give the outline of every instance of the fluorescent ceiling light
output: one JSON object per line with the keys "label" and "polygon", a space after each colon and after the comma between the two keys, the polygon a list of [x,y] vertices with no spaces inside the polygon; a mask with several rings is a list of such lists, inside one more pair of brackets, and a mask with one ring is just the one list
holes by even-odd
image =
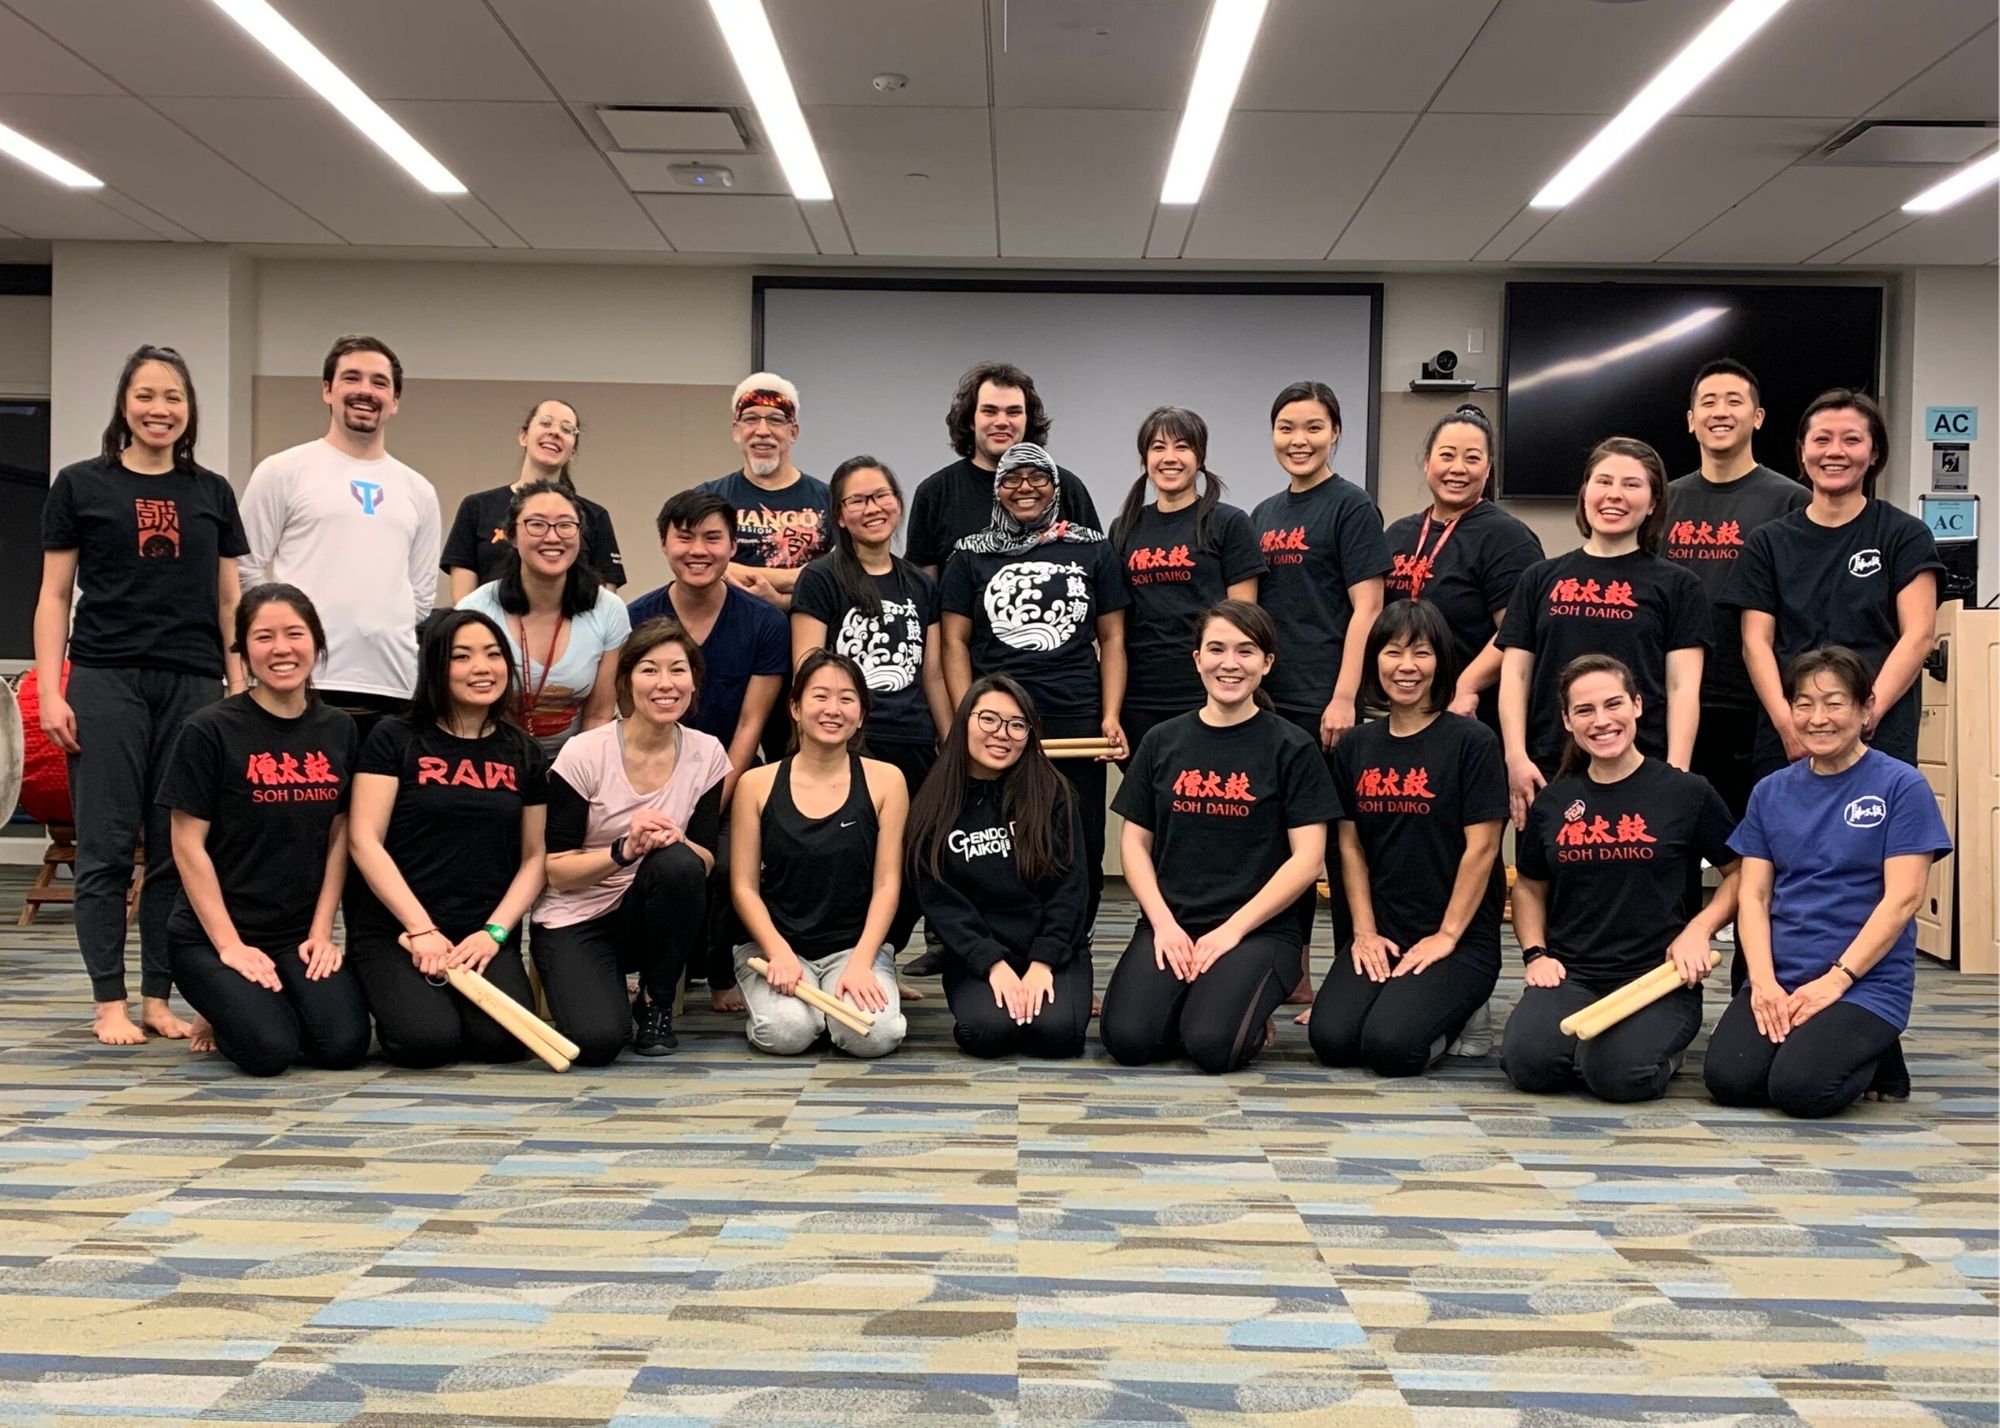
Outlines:
{"label": "fluorescent ceiling light", "polygon": [[214,4],[331,105],[343,117],[433,194],[458,195],[468,192],[465,186],[265,0],[213,0]]}
{"label": "fluorescent ceiling light", "polygon": [[1921,214],[1936,212],[1950,207],[1983,188],[2000,180],[2000,151],[1996,151],[1982,159],[1972,162],[1916,197],[1902,205],[1902,211]]}
{"label": "fluorescent ceiling light", "polygon": [[1589,356],[1557,362],[1532,373],[1507,380],[1508,393],[1519,392],[1548,382],[1592,375],[1609,365],[1619,362],[1680,339],[1709,325],[1729,313],[1729,308],[1721,306],[1710,306],[1697,309],[1653,331]]}
{"label": "fluorescent ceiling light", "polygon": [[1645,134],[1711,76],[1784,7],[1788,0],[1733,0],[1595,136],[1528,204],[1537,209],[1561,208],[1577,198],[1643,138]]}
{"label": "fluorescent ceiling light", "polygon": [[707,0],[739,74],[749,92],[795,198],[802,201],[830,201],[834,194],[805,120],[761,0]]}
{"label": "fluorescent ceiling light", "polygon": [[1161,204],[1192,205],[1199,201],[1269,0],[1213,0],[1185,107],[1161,193]]}
{"label": "fluorescent ceiling light", "polygon": [[103,186],[102,181],[54,153],[35,141],[4,125],[0,125],[0,151],[56,181],[73,189],[98,188]]}

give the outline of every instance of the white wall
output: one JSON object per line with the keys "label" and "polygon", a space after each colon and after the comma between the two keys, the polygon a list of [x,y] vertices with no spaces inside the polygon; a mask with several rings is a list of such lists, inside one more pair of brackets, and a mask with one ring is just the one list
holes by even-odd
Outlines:
{"label": "white wall", "polygon": [[0,397],[47,397],[50,383],[50,318],[51,298],[44,296],[8,296],[0,296]]}
{"label": "white wall", "polygon": [[1916,493],[1931,490],[1931,447],[1920,422],[1925,406],[1977,406],[1980,413],[1980,435],[1970,448],[1970,490],[1981,495],[1982,534],[1979,585],[1982,600],[1991,600],[2000,587],[2000,479],[2000,352],[1995,351],[2000,331],[2000,274],[1990,268],[1921,268],[1909,274],[1904,296],[1908,314],[1907,392],[1898,392],[1906,417],[1903,447],[1893,459],[1902,472],[1907,508],[1917,509]]}

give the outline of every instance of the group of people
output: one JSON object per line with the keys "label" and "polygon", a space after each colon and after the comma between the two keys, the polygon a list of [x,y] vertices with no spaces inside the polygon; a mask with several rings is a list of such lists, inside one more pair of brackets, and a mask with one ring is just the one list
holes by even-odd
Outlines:
{"label": "group of people", "polygon": [[[1824,393],[1799,424],[1797,482],[1756,461],[1757,379],[1729,360],[1696,373],[1687,410],[1701,465],[1673,482],[1650,445],[1613,436],[1589,454],[1574,510],[1582,545],[1557,557],[1488,497],[1494,431],[1472,406],[1438,420],[1420,451],[1429,504],[1386,528],[1365,490],[1336,473],[1341,402],[1317,381],[1286,386],[1269,411],[1283,490],[1246,511],[1225,502],[1199,415],[1163,406],[1137,432],[1137,479],[1110,525],[1047,448],[1050,419],[1027,372],[988,362],[964,375],[946,416],[957,459],[905,494],[886,462],[860,454],[819,481],[795,467],[799,393],[771,372],[740,383],[730,411],[742,469],[665,501],[657,531],[673,579],[629,602],[610,516],[576,490],[579,413],[550,399],[522,419],[518,478],[465,499],[445,541],[433,488],[385,450],[403,369],[383,342],[338,340],[323,367],[328,433],[259,463],[242,498],[197,463],[194,382],[176,352],[143,346],[123,368],[100,455],[59,473],[44,512],[45,578],[35,626],[43,728],[68,754],[77,821],[76,924],[105,1042],[191,1035],[254,1074],[356,1063],[372,1043],[406,1067],[526,1054],[445,975],[467,968],[546,1010],[588,1065],[672,1051],[682,984],[699,981],[763,1052],[893,1053],[914,977],[941,972],[958,1044],[972,1056],[1076,1056],[1094,1015],[1091,940],[1102,890],[1109,765],[1119,764],[1120,865],[1141,917],[1103,992],[1100,1037],[1112,1059],[1235,1070],[1263,1050],[1289,1000],[1321,1061],[1400,1077],[1492,1042],[1487,1009],[1501,968],[1505,828],[1515,829],[1513,915],[1527,985],[1505,1028],[1500,1064],[1517,1087],[1632,1101],[1662,1095],[1698,1030],[1712,938],[1734,924],[1738,958],[1705,1071],[1717,1099],[1824,1116],[1865,1094],[1904,1096],[1916,901],[1949,839],[1915,761],[1916,682],[1934,634],[1938,556],[1924,525],[1874,496],[1890,448],[1882,414],[1863,392]],[[1682,987],[1587,1042],[1561,1030],[1572,1011],[1666,963]],[[125,894],[143,841],[141,1025],[131,1022],[124,974]],[[1315,990],[1308,950],[1320,879],[1329,879],[1335,956]],[[862,1015],[830,1018],[798,992],[809,984]],[[167,1001],[177,984],[200,1019],[183,1023]],[[927,949],[898,973],[921,917]],[[453,605],[432,609],[442,568]]]}

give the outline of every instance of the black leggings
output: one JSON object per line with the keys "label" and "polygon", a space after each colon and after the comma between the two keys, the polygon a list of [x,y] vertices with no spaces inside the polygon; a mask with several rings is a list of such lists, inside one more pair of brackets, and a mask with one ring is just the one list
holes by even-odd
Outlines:
{"label": "black leggings", "polygon": [[1108,1053],[1123,1065],[1143,1065],[1167,1059],[1183,1051],[1201,1070],[1216,1074],[1245,1066],[1262,1049],[1265,1025],[1301,977],[1300,943],[1297,936],[1266,931],[1250,934],[1191,983],[1181,982],[1170,968],[1156,968],[1152,929],[1142,920],[1115,968],[1104,997],[1099,1034]]}
{"label": "black leggings", "polygon": [[734,908],[730,879],[731,811],[725,807],[713,850],[713,866],[708,876],[702,926],[695,945],[703,950],[702,957],[689,965],[688,976],[705,978],[713,994],[735,987],[734,948],[747,939]]}
{"label": "black leggings", "polygon": [[260,947],[272,960],[284,989],[277,992],[256,984],[222,962],[214,946],[204,939],[169,936],[169,954],[174,981],[192,1008],[212,1027],[217,1051],[244,1072],[254,1076],[276,1076],[296,1064],[331,1069],[350,1069],[366,1058],[371,1036],[367,1006],[356,974],[346,966],[319,980],[307,979],[305,960],[297,954],[303,934]]}
{"label": "black leggings", "polygon": [[[997,1006],[989,982],[973,974],[960,956],[948,953],[942,971],[944,991],[954,1018],[953,1035],[958,1046],[969,1055],[983,1059],[1016,1055],[1053,1059],[1076,1057],[1084,1049],[1093,996],[1092,962],[1088,950],[1078,950],[1067,963],[1053,971],[1053,998],[1026,1026],[1018,1026],[1003,1007]],[[1006,962],[1018,973],[1025,973],[1031,963],[1026,956],[1009,957]]]}
{"label": "black leggings", "polygon": [[698,856],[683,843],[648,852],[636,866],[633,881],[618,903],[592,920],[556,927],[533,925],[531,951],[556,1028],[581,1048],[576,1064],[599,1067],[612,1061],[626,1043],[632,1021],[624,974],[637,971],[647,1001],[670,1008],[691,955],[698,949],[707,870]]}
{"label": "black leggings", "polygon": [[1588,1042],[1562,1033],[1559,1021],[1624,985],[1618,981],[1584,981],[1572,973],[1555,988],[1526,987],[1504,1030],[1502,1067],[1516,1088],[1531,1093],[1553,1093],[1582,1088],[1602,1100],[1622,1103],[1656,1099],[1664,1094],[1678,1065],[1678,1058],[1699,1032],[1702,1016],[1702,989],[1682,987],[1621,1021]]}
{"label": "black leggings", "polygon": [[[530,1053],[502,1026],[448,985],[434,985],[417,968],[412,956],[398,944],[394,931],[350,934],[347,960],[361,983],[385,1058],[400,1067],[429,1068],[466,1060],[496,1063],[518,1061]],[[533,994],[520,953],[520,933],[518,928],[483,970],[486,979],[521,1005],[533,1008]],[[455,943],[479,928],[440,927],[440,931]]]}
{"label": "black leggings", "polygon": [[[866,751],[867,756],[890,763],[903,775],[908,795],[913,803],[921,786],[938,757],[936,746],[930,742],[909,742],[869,739]],[[906,947],[921,913],[916,894],[916,880],[906,874],[902,879],[898,909],[888,932],[888,945],[898,954]]]}
{"label": "black leggings", "polygon": [[[1333,941],[1335,963],[1348,954],[1353,938],[1352,914],[1344,893],[1341,869],[1341,853],[1337,823],[1330,822],[1326,828],[1325,874],[1329,888],[1329,918]],[[1310,735],[1316,747],[1319,743],[1320,712],[1305,713],[1281,711],[1282,717]],[[1338,786],[1338,774],[1332,754],[1322,750],[1322,756],[1329,774]]]}
{"label": "black leggings", "polygon": [[1323,1064],[1338,1067],[1363,1066],[1383,1076],[1415,1076],[1426,1070],[1436,1041],[1456,1035],[1491,995],[1497,980],[1498,948],[1485,957],[1463,947],[1421,971],[1377,983],[1355,969],[1351,953],[1336,954],[1314,1002],[1309,1030],[1312,1049]]}
{"label": "black leggings", "polygon": [[1724,1106],[1772,1106],[1788,1115],[1803,1118],[1821,1118],[1842,1111],[1868,1089],[1880,1062],[1900,1041],[1897,1029],[1878,1015],[1857,1005],[1838,1000],[1789,1032],[1784,1042],[1776,1045],[1758,1031],[1747,991],[1735,996],[1718,1021],[1705,1054],[1704,1080],[1712,1099]]}

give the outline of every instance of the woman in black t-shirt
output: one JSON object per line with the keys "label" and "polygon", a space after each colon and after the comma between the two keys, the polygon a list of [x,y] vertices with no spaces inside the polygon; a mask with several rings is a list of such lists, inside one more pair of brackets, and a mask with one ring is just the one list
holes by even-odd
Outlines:
{"label": "woman in black t-shirt", "polygon": [[[155,797],[175,736],[192,712],[216,700],[226,673],[232,693],[243,688],[240,666],[226,653],[239,594],[236,559],[250,549],[228,481],[195,463],[198,409],[188,366],[173,349],[148,345],[133,351],[120,374],[99,457],[63,468],[50,487],[42,511],[43,576],[33,625],[42,730],[65,755],[76,830],[74,889],[76,935],[93,991],[95,1035],[105,1045],[140,1045],[147,1029],[170,1038],[186,1038],[193,1029],[171,1011],[167,923],[179,892],[167,810]],[[142,1024],[130,1020],[125,976],[126,902],[142,837],[147,863],[140,910]]]}
{"label": "woman in black t-shirt", "polygon": [[[1701,1024],[1701,982],[1710,969],[1712,935],[1735,917],[1739,861],[1728,841],[1735,825],[1726,806],[1707,781],[1641,753],[1635,742],[1644,701],[1632,672],[1611,656],[1591,655],[1572,660],[1561,672],[1558,686],[1570,747],[1555,778],[1534,801],[1526,829],[1518,839],[1513,921],[1525,964],[1523,993],[1505,1028],[1501,1062],[1511,1082],[1525,1092],[1583,1090],[1609,1102],[1642,1101],[1662,1096]],[[1585,1042],[1560,1031],[1562,1019],[1658,967],[1663,959],[1675,967],[1685,985]],[[1688,868],[1704,858],[1724,874],[1708,907],[1683,925],[1681,912]]]}
{"label": "woman in black t-shirt", "polygon": [[367,996],[384,1055],[399,1066],[428,1067],[465,1059],[496,1062],[518,1060],[528,1053],[511,1034],[442,980],[447,968],[475,970],[516,1001],[531,1005],[532,994],[520,953],[520,924],[543,887],[548,764],[540,749],[504,712],[518,699],[519,682],[502,629],[483,613],[455,610],[443,615],[424,640],[410,711],[376,725],[361,753],[354,785],[346,910],[350,956]]}
{"label": "woman in black t-shirt", "polygon": [[553,481],[574,496],[581,522],[579,563],[594,573],[604,588],[615,590],[627,583],[622,557],[608,510],[577,493],[571,469],[580,444],[581,421],[573,406],[551,398],[535,405],[523,420],[518,440],[523,453],[519,475],[513,483],[469,494],[461,501],[441,552],[441,565],[449,577],[452,604],[456,605],[478,587],[501,578],[509,545],[510,509],[515,493],[532,482]]}
{"label": "woman in black t-shirt", "polygon": [[1076,854],[1079,843],[1072,792],[1040,745],[1039,721],[1030,696],[1008,675],[991,675],[975,682],[960,705],[937,767],[912,803],[908,832],[909,868],[928,925],[938,933],[944,950],[943,976],[958,1045],[970,1055],[1072,1057],[1082,1051],[1092,1006],[1092,970],[1085,919],[1088,881]]}
{"label": "woman in black t-shirt", "polygon": [[[1141,424],[1136,442],[1143,472],[1131,487],[1111,533],[1131,602],[1125,618],[1129,678],[1122,714],[1124,730],[1133,747],[1153,725],[1201,706],[1204,691],[1188,654],[1193,623],[1206,609],[1226,598],[1255,602],[1265,563],[1247,513],[1223,502],[1224,484],[1206,465],[1209,430],[1199,414],[1171,406],[1154,409]],[[1149,484],[1157,499],[1146,502]]]}
{"label": "woman in black t-shirt", "polygon": [[1121,722],[1128,674],[1124,612],[1129,602],[1115,551],[1102,533],[1068,518],[1058,465],[1041,446],[1020,442],[1003,453],[995,470],[993,520],[987,530],[959,540],[943,575],[941,632],[947,687],[953,702],[961,702],[976,676],[1005,672],[1020,681],[1038,705],[1050,737],[1101,737],[1114,750],[1106,760],[1068,760],[1064,773],[1077,793],[1093,922],[1101,894],[1107,765],[1130,749]]}
{"label": "woman in black t-shirt", "polygon": [[324,630],[313,603],[292,585],[262,584],[245,593],[236,610],[234,649],[254,682],[249,690],[198,710],[183,727],[160,791],[160,802],[171,810],[174,861],[181,875],[181,894],[167,925],[173,978],[198,1015],[190,1050],[219,1052],[250,1075],[275,1076],[295,1064],[348,1069],[366,1057],[370,1039],[368,1012],[359,984],[331,939],[347,867],[346,810],[356,751],[356,727],[347,713],[321,705],[311,686],[311,672],[324,654]]}
{"label": "woman in black t-shirt", "polygon": [[1113,807],[1126,819],[1121,845],[1123,871],[1144,917],[1113,973],[1104,998],[1100,1036],[1112,1058],[1128,1066],[1159,1061],[1183,1052],[1204,1071],[1221,1072],[1244,1066],[1269,1041],[1269,1018],[1299,980],[1325,848],[1326,822],[1339,811],[1325,762],[1313,736],[1270,710],[1259,696],[1278,654],[1275,627],[1266,611],[1242,601],[1224,601],[1205,614],[1196,632],[1195,661],[1207,696],[1202,708],[1155,726],[1137,749]]}
{"label": "woman in black t-shirt", "polygon": [[[734,794],[729,874],[736,911],[749,940],[735,948],[735,972],[748,1012],[747,1036],[752,1047],[778,1055],[800,1055],[827,1033],[837,1048],[866,1059],[887,1055],[899,1046],[907,1029],[887,936],[900,899],[902,838],[909,802],[901,773],[889,764],[862,756],[852,747],[869,714],[870,697],[863,671],[845,656],[819,648],[802,660],[793,678],[790,711],[795,727],[793,754],[742,774]],[[823,992],[873,1015],[872,1029],[864,1035],[828,1018],[793,994],[807,978]],[[765,974],[748,966],[753,955],[768,961]]]}
{"label": "woman in black t-shirt", "polygon": [[1503,650],[1499,708],[1510,790],[1510,809],[1517,828],[1524,827],[1529,806],[1569,747],[1557,678],[1572,660],[1587,654],[1609,654],[1633,673],[1641,715],[1635,732],[1640,752],[1685,771],[1690,763],[1700,714],[1700,686],[1711,622],[1709,607],[1698,576],[1658,555],[1665,524],[1667,475],[1655,449],[1636,439],[1612,436],[1592,451],[1574,517],[1586,540],[1578,550],[1533,564],[1522,576],[1508,605],[1496,642]]}
{"label": "woman in black t-shirt", "polygon": [[1335,750],[1335,786],[1342,805],[1340,866],[1355,930],[1351,957],[1336,956],[1310,1013],[1312,1046],[1321,1061],[1332,1066],[1365,1066],[1387,1077],[1417,1075],[1443,1054],[1450,1041],[1485,1005],[1498,978],[1504,876],[1497,857],[1508,796],[1498,739],[1480,722],[1443,710],[1459,672],[1456,640],[1444,614],[1426,599],[1394,601],[1376,621],[1367,644],[1371,697],[1387,704],[1388,717],[1354,728]]}

